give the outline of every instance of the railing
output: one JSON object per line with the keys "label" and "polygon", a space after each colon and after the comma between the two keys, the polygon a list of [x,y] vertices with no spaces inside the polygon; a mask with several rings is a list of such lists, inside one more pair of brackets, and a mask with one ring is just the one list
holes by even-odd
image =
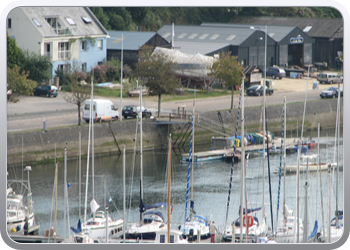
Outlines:
{"label": "railing", "polygon": [[[196,113],[195,116],[195,125],[207,130],[211,131],[226,137],[229,136],[228,131],[232,131],[232,127],[226,126],[217,122],[214,121],[208,118],[201,116],[200,113]],[[174,110],[169,113],[161,113],[159,117],[158,116],[158,112],[156,112],[154,117],[159,120],[167,121],[171,122],[172,121],[178,121],[191,122],[192,120],[192,113],[188,114],[186,112],[182,112],[174,111]],[[223,133],[223,126],[225,129],[226,133]]]}

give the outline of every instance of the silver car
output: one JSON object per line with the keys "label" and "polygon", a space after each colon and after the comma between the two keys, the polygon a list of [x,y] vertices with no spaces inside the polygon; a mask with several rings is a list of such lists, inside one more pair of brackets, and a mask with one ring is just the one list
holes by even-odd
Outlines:
{"label": "silver car", "polygon": [[333,98],[337,97],[337,88],[335,87],[331,87],[327,88],[326,90],[324,90],[320,93],[320,97],[323,98]]}

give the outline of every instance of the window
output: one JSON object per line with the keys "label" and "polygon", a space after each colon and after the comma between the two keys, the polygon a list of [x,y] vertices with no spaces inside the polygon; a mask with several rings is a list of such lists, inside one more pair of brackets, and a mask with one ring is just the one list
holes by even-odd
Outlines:
{"label": "window", "polygon": [[8,18],[7,27],[7,28],[11,28],[12,24],[11,22],[11,18]]}
{"label": "window", "polygon": [[86,24],[87,22],[87,24],[92,22],[91,19],[90,19],[87,17],[82,17],[83,20]]}
{"label": "window", "polygon": [[70,49],[69,42],[59,42],[58,45],[58,58],[61,59],[69,59],[70,57]]}
{"label": "window", "polygon": [[[84,109],[85,110],[90,110],[90,104],[85,104]],[[93,111],[95,111],[95,105],[93,105]]]}
{"label": "window", "polygon": [[73,22],[72,18],[67,17],[66,19],[69,24],[72,25],[76,25],[74,21]]}
{"label": "window", "polygon": [[60,23],[59,23],[57,18],[45,18],[45,19],[56,32],[58,34],[61,29],[61,27]]}
{"label": "window", "polygon": [[41,25],[38,20],[34,19],[33,20],[34,22],[39,28]]}
{"label": "window", "polygon": [[71,67],[71,65],[69,64],[62,64],[58,65],[58,70],[65,70],[69,72]]}
{"label": "window", "polygon": [[98,50],[102,50],[103,48],[103,41],[102,40],[98,40],[97,46],[98,48]]}
{"label": "window", "polygon": [[86,73],[87,67],[87,63],[82,63],[82,72]]}
{"label": "window", "polygon": [[174,243],[174,235],[170,235],[170,243]]}
{"label": "window", "polygon": [[163,235],[160,235],[160,243],[165,243],[165,235],[161,234]]}
{"label": "window", "polygon": [[86,51],[87,49],[87,42],[88,41],[85,40],[81,41],[81,47],[82,51]]}

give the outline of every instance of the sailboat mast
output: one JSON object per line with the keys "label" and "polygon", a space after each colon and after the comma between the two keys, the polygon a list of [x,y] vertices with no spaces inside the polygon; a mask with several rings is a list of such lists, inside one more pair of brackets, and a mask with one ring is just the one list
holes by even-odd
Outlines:
{"label": "sailboat mast", "polygon": [[67,147],[65,147],[64,156],[64,242],[66,239],[66,221],[67,203]]}
{"label": "sailboat mast", "polygon": [[[286,209],[286,133],[285,131],[284,133],[284,140],[283,153],[284,161],[283,159],[284,169],[284,192],[283,207],[284,225],[286,224],[286,220],[287,218],[285,216],[287,211],[285,211]],[[284,96],[284,130],[286,131],[286,96]]]}
{"label": "sailboat mast", "polygon": [[93,100],[93,76],[92,74],[91,83],[91,95],[90,104],[89,127],[88,144],[87,163],[86,177],[85,192],[85,198],[84,217],[84,222],[86,222],[87,212],[87,204],[88,186],[89,169],[90,151],[90,147],[91,129],[92,118]]}
{"label": "sailboat mast", "polygon": [[58,162],[56,162],[55,173],[55,212],[54,229],[54,243],[56,243],[56,238],[57,234],[56,236],[57,228],[57,187],[58,183],[57,185],[58,179]]}
{"label": "sailboat mast", "polygon": [[[284,139],[285,129],[284,125],[285,125],[284,121],[285,107],[285,95],[284,97],[284,101],[283,116],[282,133],[281,142],[280,159],[279,176],[278,194],[277,199],[277,208],[276,217],[276,221],[277,223],[278,221],[279,210],[280,198],[281,178],[282,172],[282,155],[284,151],[284,150],[282,152],[282,148],[284,149]],[[271,230],[276,233],[277,233],[277,224],[276,222],[276,227],[276,228]],[[284,198],[283,207],[284,207],[285,203],[284,204],[285,200]],[[283,212],[285,212],[285,211],[283,208]],[[285,191],[285,187],[284,185],[284,189]],[[285,194],[284,192],[284,196],[285,198]],[[285,181],[285,179],[283,180]],[[283,183],[285,184],[285,182]],[[274,230],[276,231],[273,231]]]}
{"label": "sailboat mast", "polygon": [[[92,164],[92,170],[91,168],[92,174],[92,197],[94,201],[94,119],[96,116],[96,109],[95,111],[94,106],[93,104],[92,108],[93,106],[92,115],[94,110],[95,112],[94,118],[93,116],[92,118],[91,129],[92,145],[91,144],[92,152],[91,150],[92,158],[91,156]],[[93,85],[92,83],[91,90],[91,103],[93,99]]]}
{"label": "sailboat mast", "polygon": [[[227,206],[226,211],[226,215],[224,225],[225,235],[226,233],[226,226],[228,218],[228,215],[230,203],[230,198],[232,186],[233,173],[234,167],[234,161],[236,150],[236,144],[238,127],[239,122],[240,110],[242,93],[241,91],[239,99],[239,103],[237,111],[236,122],[236,126],[234,140],[234,144],[232,158],[231,170],[230,177],[229,188]],[[233,239],[234,241],[234,238]]]}
{"label": "sailboat mast", "polygon": [[338,212],[339,214],[339,147],[340,129],[340,81],[338,84],[338,90],[337,109],[337,128],[338,126],[337,133],[337,138],[336,136],[337,142],[337,168],[336,175],[337,173],[336,180],[336,227],[338,227],[339,223]]}
{"label": "sailboat mast", "polygon": [[171,213],[170,209],[171,210],[170,206],[171,202],[171,135],[170,133],[169,144],[168,161],[168,224],[167,222],[168,226],[168,243],[170,243],[170,231]]}
{"label": "sailboat mast", "polygon": [[125,166],[125,146],[124,144],[123,151],[123,241],[125,244],[125,230],[126,214],[126,188],[125,179],[126,175]]}
{"label": "sailboat mast", "polygon": [[193,115],[192,139],[192,159],[191,176],[191,197],[190,214],[190,219],[191,223],[193,221],[194,209],[194,135],[195,127],[194,129],[195,113],[195,101],[194,99],[193,106],[193,112],[192,117]]}
{"label": "sailboat mast", "polygon": [[140,87],[140,111],[141,115],[140,120],[140,199],[141,205],[140,203],[140,221],[142,221],[142,213],[141,204],[144,204],[143,203],[143,158],[142,147],[143,149],[142,142],[142,84]]}
{"label": "sailboat mast", "polygon": [[[241,92],[242,90],[242,98],[241,117],[241,187],[240,206],[240,242],[243,243],[243,202],[244,188],[245,178],[244,174],[245,158],[244,139],[244,92],[244,76],[242,79]],[[234,237],[234,232],[232,232],[232,237]],[[248,210],[246,206],[246,214]]]}

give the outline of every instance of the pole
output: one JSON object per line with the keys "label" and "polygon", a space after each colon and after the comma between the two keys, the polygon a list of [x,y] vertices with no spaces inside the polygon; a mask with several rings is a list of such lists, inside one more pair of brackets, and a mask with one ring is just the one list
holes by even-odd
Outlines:
{"label": "pole", "polygon": [[340,81],[338,84],[338,90],[337,115],[337,127],[338,125],[337,134],[337,138],[336,136],[337,144],[337,168],[336,175],[337,173],[336,180],[336,228],[338,228],[339,222],[338,214],[339,210],[339,184],[338,186],[339,180],[339,147],[340,129]]}
{"label": "pole", "polygon": [[56,162],[55,173],[55,214],[54,231],[54,243],[56,243],[56,239],[57,223],[57,190],[58,174],[58,162]]}
{"label": "pole", "polygon": [[191,197],[190,214],[190,220],[192,223],[193,219],[194,211],[193,212],[194,206],[194,134],[195,128],[194,124],[195,120],[195,99],[194,101],[193,108],[193,112],[192,114],[193,118],[192,135],[192,156],[191,177]]}
{"label": "pole", "polygon": [[65,147],[64,158],[65,156],[64,163],[64,242],[66,239],[66,219],[67,201],[67,169],[67,147]]}
{"label": "pole", "polygon": [[[140,198],[142,202],[143,200],[143,187],[143,163],[142,142],[142,86],[140,86],[140,109],[141,113],[140,124],[140,187],[141,189],[140,194]],[[142,211],[140,211],[140,221],[142,221]]]}
{"label": "pole", "polygon": [[170,243],[170,231],[171,213],[170,209],[171,199],[171,133],[170,135],[169,142],[168,163],[168,243]]}
{"label": "pole", "polygon": [[79,219],[81,219],[81,132],[79,132]]}
{"label": "pole", "polygon": [[267,47],[267,24],[265,27],[265,50],[264,55],[265,53],[264,64],[264,76],[263,89],[264,87],[263,96],[263,215],[265,215],[265,172],[265,149],[266,129],[266,123],[265,125],[266,115],[265,109],[266,105],[266,69]]}
{"label": "pole", "polygon": [[123,35],[122,33],[121,43],[122,41],[121,46],[122,46],[121,53],[121,80],[120,97],[120,109],[119,120],[122,121],[122,101],[123,85],[123,38],[124,40]]}
{"label": "pole", "polygon": [[283,207],[284,223],[284,227],[286,224],[287,220],[286,215],[285,217],[287,211],[285,211],[286,207],[286,96],[284,96],[284,141],[283,152],[284,162],[283,160],[284,166],[284,196]]}
{"label": "pole", "polygon": [[[243,200],[245,176],[244,175],[245,158],[244,145],[244,141],[243,143],[244,137],[244,76],[242,79],[242,85],[241,89],[242,93],[242,97],[241,116],[241,188],[240,205],[241,209],[240,210],[240,242],[243,243]],[[234,231],[232,234],[232,237],[234,237]],[[247,212],[247,206],[245,209],[246,209]]]}
{"label": "pole", "polygon": [[106,243],[108,243],[108,219],[109,215],[108,210],[108,203],[105,207],[106,211]]}
{"label": "pole", "polygon": [[125,210],[126,212],[126,192],[125,177],[126,173],[125,175],[125,146],[124,144],[123,153],[123,241],[125,244],[125,227],[126,215]]}

